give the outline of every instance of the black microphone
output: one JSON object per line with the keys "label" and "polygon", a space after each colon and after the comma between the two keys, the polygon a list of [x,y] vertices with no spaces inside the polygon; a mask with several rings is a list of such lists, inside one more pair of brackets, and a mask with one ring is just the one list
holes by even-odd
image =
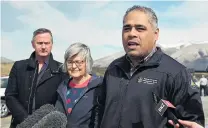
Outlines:
{"label": "black microphone", "polygon": [[167,113],[167,116],[168,120],[172,120],[175,124],[179,124],[180,125],[179,128],[184,128],[184,127],[179,121],[178,123],[178,118],[176,117],[174,113],[174,109],[176,108],[173,104],[166,100],[161,99],[153,93],[153,97],[156,104],[157,103],[156,107],[155,108],[158,113],[162,116],[166,113]]}
{"label": "black microphone", "polygon": [[[65,119],[60,113],[54,112],[58,110],[52,105],[48,104],[47,104],[40,107],[40,108],[33,112],[33,114],[28,116],[23,122],[17,125],[17,128],[31,128],[36,125],[37,125],[41,122],[46,124],[47,119],[48,120],[53,120],[53,118],[57,118],[58,116],[58,119],[61,115],[61,119],[63,119],[61,123],[66,124],[64,123],[68,121],[63,120]],[[54,125],[56,125],[52,123],[54,122],[47,122],[47,123],[51,124],[50,123]],[[57,114],[55,117],[54,114]],[[56,127],[62,126],[60,125]],[[59,121],[59,119],[56,120]],[[51,117],[52,116],[54,117]]]}

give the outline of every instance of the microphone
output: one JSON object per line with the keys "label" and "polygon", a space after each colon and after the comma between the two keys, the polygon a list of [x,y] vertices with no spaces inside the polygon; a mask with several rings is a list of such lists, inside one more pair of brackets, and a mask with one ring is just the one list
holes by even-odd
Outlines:
{"label": "microphone", "polygon": [[169,102],[169,101],[161,99],[157,105],[156,108],[156,110],[162,117],[168,108],[173,109],[177,108]]}
{"label": "microphone", "polygon": [[67,116],[66,118],[65,114],[62,113],[57,111],[53,111],[51,112],[42,118],[39,122],[35,124],[32,128],[66,128],[67,122]]}
{"label": "microphone", "polygon": [[[61,123],[63,123],[63,126],[67,121],[66,117],[64,118],[61,112],[58,113],[56,108],[52,105],[51,104],[47,104],[40,107],[40,108],[33,112],[33,114],[28,116],[23,122],[17,125],[17,128],[32,128],[33,126],[37,126],[38,124],[43,123],[42,125],[45,125],[46,123],[46,122],[49,124],[53,124],[55,127],[55,121],[53,122],[47,122],[48,121],[53,120],[54,117],[57,121],[60,121],[59,119],[56,119],[62,117],[60,118],[64,120],[62,120],[61,119]],[[56,127],[62,126],[60,125]],[[66,118],[66,121],[65,120]]]}
{"label": "microphone", "polygon": [[172,120],[175,124],[179,124],[180,125],[179,128],[184,128],[184,126],[180,123],[178,122],[178,118],[176,117],[174,113],[174,109],[176,108],[173,104],[166,100],[161,99],[153,93],[153,97],[156,104],[157,103],[156,107],[155,108],[158,113],[162,116],[166,113],[167,113],[167,117],[169,121],[169,119]]}

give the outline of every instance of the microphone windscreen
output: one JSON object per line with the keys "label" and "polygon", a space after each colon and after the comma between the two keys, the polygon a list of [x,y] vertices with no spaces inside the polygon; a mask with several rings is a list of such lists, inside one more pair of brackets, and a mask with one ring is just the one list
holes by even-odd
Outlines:
{"label": "microphone windscreen", "polygon": [[16,128],[31,128],[33,126],[40,120],[49,113],[56,110],[56,109],[53,105],[49,104],[47,104],[40,107],[40,108],[33,112],[33,114],[28,116],[22,123],[18,124]]}
{"label": "microphone windscreen", "polygon": [[42,118],[39,122],[35,124],[32,128],[66,128],[67,122],[67,118],[64,113],[62,113],[57,111],[53,111],[51,112]]}

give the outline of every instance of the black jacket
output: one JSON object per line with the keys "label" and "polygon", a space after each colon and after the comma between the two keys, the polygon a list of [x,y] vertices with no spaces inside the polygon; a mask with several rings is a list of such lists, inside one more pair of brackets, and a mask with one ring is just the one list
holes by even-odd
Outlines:
{"label": "black jacket", "polygon": [[191,120],[203,125],[205,120],[202,105],[201,99],[198,90],[191,86],[191,81],[190,76],[185,67],[172,58],[165,54],[158,48],[157,50],[149,60],[138,66],[136,71],[130,77],[130,64],[125,55],[124,56],[112,62],[108,68],[105,74],[103,82],[102,91],[102,97],[100,100],[104,111],[102,119],[101,128],[167,128],[165,127],[171,128],[167,121],[169,115],[166,113],[162,116],[155,110],[156,104],[153,94],[161,98],[169,101],[176,106],[174,113],[179,119],[187,120]]}
{"label": "black jacket", "polygon": [[56,91],[58,87],[58,86],[64,78],[65,74],[61,72],[61,63],[58,62],[54,60],[52,54],[50,55],[49,62],[48,66],[41,79],[39,83],[36,87],[34,81],[34,76],[36,68],[35,63],[35,53],[33,52],[30,57],[29,59],[18,61],[15,62],[13,66],[9,75],[9,78],[8,85],[5,92],[6,103],[8,107],[12,114],[11,128],[12,127],[16,127],[16,125],[22,122],[32,111],[32,107],[33,99],[34,95],[30,95],[33,90],[35,93],[35,109],[37,109],[41,106],[45,104],[55,104],[55,103],[57,99],[57,95]]}
{"label": "black jacket", "polygon": [[61,83],[57,91],[59,95],[55,107],[60,111],[66,114],[67,116],[67,128],[94,128],[98,127],[98,112],[97,107],[98,109],[98,104],[97,99],[100,92],[99,91],[103,78],[99,76],[92,76],[92,78],[88,84],[87,88],[83,90],[83,91],[77,99],[70,102],[75,102],[74,106],[73,106],[71,114],[69,114],[67,113],[66,100],[67,89],[68,83],[73,79],[67,79]]}

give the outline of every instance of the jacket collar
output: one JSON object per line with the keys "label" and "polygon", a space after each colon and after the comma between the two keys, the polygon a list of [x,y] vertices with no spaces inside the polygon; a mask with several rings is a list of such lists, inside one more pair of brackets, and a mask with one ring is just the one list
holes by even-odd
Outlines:
{"label": "jacket collar", "polygon": [[[92,75],[91,73],[92,77],[91,80],[89,82],[88,87],[87,85],[88,89],[90,89],[101,85],[99,84],[102,82],[102,78],[101,80],[100,76]],[[61,85],[60,84],[59,89],[65,87],[63,86],[68,86],[68,83],[73,79],[71,78],[67,78],[69,79],[65,79]]]}
{"label": "jacket collar", "polygon": [[35,52],[33,52],[30,56],[28,66],[32,68],[35,68],[36,66],[35,56]]}
{"label": "jacket collar", "polygon": [[[158,66],[160,64],[161,58],[164,53],[162,51],[160,47],[156,47],[157,49],[155,53],[146,61],[145,61],[136,67],[137,68],[143,67],[147,67]],[[126,55],[127,57],[126,53],[124,56],[119,59],[118,60],[115,64],[115,65],[119,67],[125,71],[125,73],[129,73],[131,68],[131,63],[130,65],[129,59],[128,61]]]}
{"label": "jacket collar", "polygon": [[[59,68],[56,62],[55,64],[55,61],[54,61],[52,53],[51,53],[49,57],[48,64],[48,68],[50,68],[52,72],[58,72],[59,70]],[[29,61],[28,66],[32,68],[35,68],[36,66],[36,61],[35,54],[35,50],[31,55],[29,59]]]}

